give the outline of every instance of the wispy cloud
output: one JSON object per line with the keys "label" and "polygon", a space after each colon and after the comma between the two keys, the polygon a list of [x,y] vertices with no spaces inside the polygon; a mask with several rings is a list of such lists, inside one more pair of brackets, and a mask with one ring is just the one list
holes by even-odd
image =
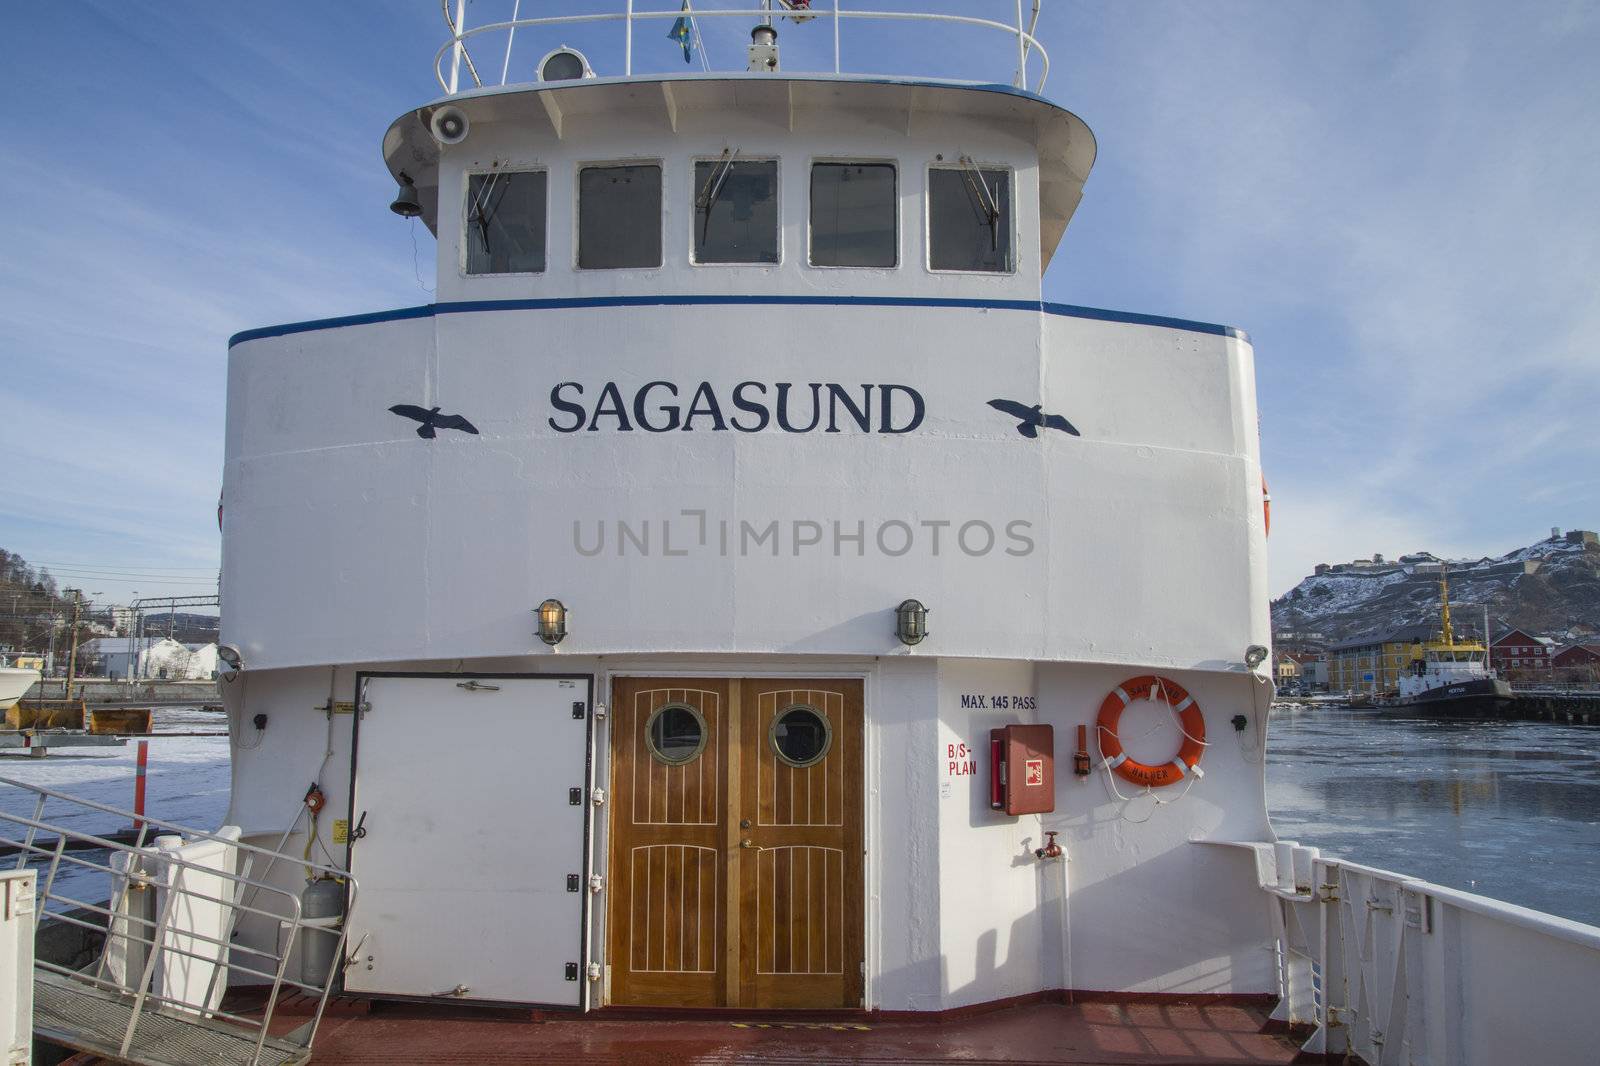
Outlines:
{"label": "wispy cloud", "polygon": [[1426,8],[1371,4],[1253,6],[1122,5],[1057,12],[1060,28],[1083,44],[1068,77],[1101,141],[1101,161],[1069,238],[1072,263],[1050,282],[1076,298],[1226,321],[1249,329],[1256,343],[1265,461],[1274,486],[1273,587],[1284,590],[1316,563],[1384,551],[1499,552],[1541,536],[1550,524],[1593,524],[1599,517],[1591,438],[1600,392],[1600,207],[1591,186],[1600,166],[1600,139],[1586,136],[1600,84],[1592,56],[1600,45],[1600,10],[1572,3],[1510,16],[1500,4],[1470,3]]}
{"label": "wispy cloud", "polygon": [[[158,9],[109,4],[42,8],[11,75],[40,89],[33,106],[0,114],[0,136],[16,150],[0,170],[0,194],[10,206],[0,258],[0,355],[7,369],[0,410],[8,429],[9,486],[0,525],[0,545],[34,559],[177,568],[215,565],[218,549],[215,510],[220,479],[227,337],[248,326],[421,302],[407,229],[382,208],[392,190],[377,150],[384,125],[406,106],[428,97],[422,42],[405,38],[423,29],[410,18],[335,8],[310,24],[290,9]],[[140,581],[96,580],[108,599],[125,598]],[[400,54],[414,58],[415,79],[394,80]],[[184,573],[181,580],[203,588],[207,579]]]}

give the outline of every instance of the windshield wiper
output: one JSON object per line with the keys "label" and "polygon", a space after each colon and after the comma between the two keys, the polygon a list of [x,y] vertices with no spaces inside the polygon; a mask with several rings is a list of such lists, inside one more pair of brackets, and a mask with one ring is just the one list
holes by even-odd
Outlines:
{"label": "windshield wiper", "polygon": [[963,155],[959,159],[967,186],[975,206],[985,219],[990,229],[991,237],[991,251],[997,250],[998,225],[1000,212],[996,198],[991,192],[981,171],[970,157]]}
{"label": "windshield wiper", "polygon": [[477,225],[485,255],[491,255],[489,231],[489,226],[494,209],[488,202],[501,175],[497,173],[490,175],[477,197],[469,214],[469,222]]}
{"label": "windshield wiper", "polygon": [[713,168],[696,199],[696,207],[703,215],[701,240],[703,244],[708,239],[711,210],[715,204],[730,172],[737,149],[724,148],[721,158]]}

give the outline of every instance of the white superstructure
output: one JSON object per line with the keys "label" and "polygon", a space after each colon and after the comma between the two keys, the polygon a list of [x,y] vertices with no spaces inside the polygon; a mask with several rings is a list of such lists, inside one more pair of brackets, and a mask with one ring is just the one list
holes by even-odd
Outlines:
{"label": "white superstructure", "polygon": [[1429,691],[1471,681],[1488,680],[1492,675],[1482,661],[1481,653],[1457,653],[1430,650],[1426,658],[1418,661],[1421,670],[1400,675],[1397,688],[1400,699],[1413,698]]}
{"label": "white superstructure", "polygon": [[[601,76],[467,88],[465,72],[493,67],[487,35],[453,35],[440,57],[447,96],[398,118],[383,140],[399,208],[417,213],[438,239],[437,301],[420,307],[246,331],[230,345],[221,638],[243,661],[224,689],[235,747],[231,825],[351,861],[367,902],[350,914],[348,989],[385,995],[566,1005],[679,1004],[940,1010],[1067,988],[1125,993],[1251,994],[1281,989],[1280,914],[1260,893],[1260,852],[1204,843],[1269,841],[1262,766],[1269,699],[1266,551],[1252,346],[1238,329],[1041,302],[1041,279],[1083,191],[1096,148],[1082,121],[1023,86],[775,69],[662,76],[631,71],[643,35],[658,46],[671,12],[617,22],[626,65]],[[1053,726],[1053,783],[1047,812],[1009,816],[991,806],[990,730],[1012,724]],[[512,63],[562,44],[559,22],[531,18],[493,28]],[[1044,58],[1016,20],[1013,80],[1034,86]],[[776,23],[780,37],[850,32],[848,17]],[[906,600],[926,606],[926,638],[896,627]],[[1143,788],[1127,771],[1140,762],[1175,781]],[[312,782],[327,807],[308,821],[301,800]],[[1036,856],[1053,831],[1070,861]],[[1072,772],[1083,727],[1091,771]]]}

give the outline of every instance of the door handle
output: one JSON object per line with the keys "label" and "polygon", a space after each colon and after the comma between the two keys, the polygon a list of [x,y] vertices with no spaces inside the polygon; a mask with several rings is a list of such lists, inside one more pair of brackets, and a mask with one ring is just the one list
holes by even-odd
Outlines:
{"label": "door handle", "polygon": [[760,851],[767,849],[753,843],[750,839],[746,838],[740,841],[740,848],[744,849]]}

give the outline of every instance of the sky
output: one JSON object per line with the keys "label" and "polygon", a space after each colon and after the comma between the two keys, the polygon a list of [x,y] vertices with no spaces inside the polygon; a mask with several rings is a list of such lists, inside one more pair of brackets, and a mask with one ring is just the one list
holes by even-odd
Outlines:
{"label": "sky", "polygon": [[[1237,325],[1254,340],[1264,462],[1273,496],[1270,591],[1283,593],[1319,562],[1423,550],[1454,556],[1499,554],[1562,528],[1600,526],[1596,415],[1600,408],[1600,62],[1600,5],[1574,0],[1517,5],[1483,2],[1044,2],[1038,33],[1053,59],[1045,94],[1083,117],[1098,137],[1098,162],[1044,286],[1047,300]],[[394,191],[380,156],[381,134],[397,115],[439,95],[430,64],[445,34],[435,0],[260,4],[71,2],[0,9],[8,50],[0,122],[0,415],[7,432],[0,543],[103,602],[215,592],[227,337],[248,327],[427,303],[434,239],[386,210]],[[950,30],[905,49],[846,49],[847,69],[1009,81],[1008,50]],[[601,75],[621,72],[616,42],[575,28],[560,41],[524,41],[516,53],[528,66],[554,42],[582,46]],[[743,27],[703,19],[706,50],[717,66],[742,65]],[[785,66],[802,70],[832,31],[819,24],[783,27]],[[664,26],[635,40],[639,69],[684,69]],[[1011,17],[1011,0],[874,4]],[[511,0],[473,0],[468,25],[506,17]],[[622,4],[565,0],[562,10],[616,10]],[[497,53],[479,62],[498,81]]]}

